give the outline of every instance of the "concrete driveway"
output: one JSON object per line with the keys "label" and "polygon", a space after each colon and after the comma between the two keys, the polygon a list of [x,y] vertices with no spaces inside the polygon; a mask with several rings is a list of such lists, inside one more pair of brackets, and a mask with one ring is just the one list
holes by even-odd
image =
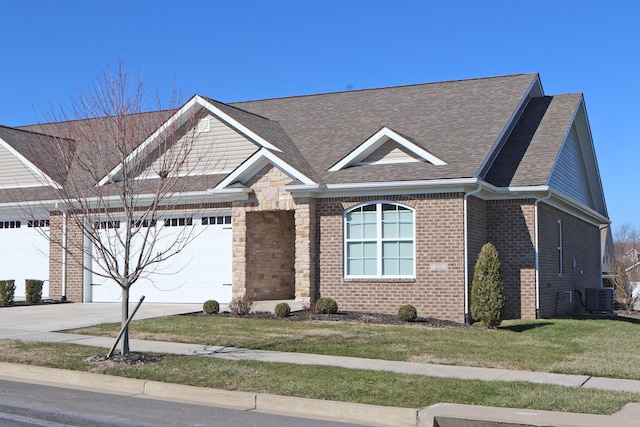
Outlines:
{"label": "concrete driveway", "polygon": [[[27,306],[5,307],[0,308],[0,339],[10,338],[21,339],[31,335],[81,327],[110,322],[120,322],[121,307],[120,303],[68,303],[66,304],[50,304],[34,306]],[[135,317],[136,320],[147,318],[157,317],[202,311],[202,304],[173,304],[143,303]],[[130,314],[135,307],[135,303],[130,306]]]}

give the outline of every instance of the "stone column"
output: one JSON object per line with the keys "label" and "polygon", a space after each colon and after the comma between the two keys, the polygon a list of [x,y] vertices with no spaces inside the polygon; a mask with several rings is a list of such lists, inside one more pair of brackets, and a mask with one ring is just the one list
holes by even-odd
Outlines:
{"label": "stone column", "polygon": [[247,249],[246,251],[247,237],[247,231],[246,210],[244,204],[239,202],[234,202],[232,209],[232,225],[233,223],[232,235],[232,297],[241,297],[245,295],[246,290]]}
{"label": "stone column", "polygon": [[306,304],[310,304],[314,298],[316,293],[315,274],[316,252],[316,210],[315,199],[311,198],[305,198],[303,199],[296,199],[295,220],[295,300]]}

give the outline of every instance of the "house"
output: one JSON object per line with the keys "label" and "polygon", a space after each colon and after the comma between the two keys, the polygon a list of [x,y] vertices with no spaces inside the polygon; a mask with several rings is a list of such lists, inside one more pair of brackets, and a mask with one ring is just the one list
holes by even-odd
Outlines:
{"label": "house", "polygon": [[[176,111],[160,112],[168,124],[192,121],[197,157],[213,151],[220,161],[196,172],[204,178],[184,193],[180,203],[188,206],[196,193],[208,210],[197,217],[188,217],[180,210],[160,226],[170,235],[183,227],[197,228],[196,237],[175,259],[176,270],[134,285],[131,298],[146,294],[147,301],[200,303],[209,298],[225,303],[245,293],[257,300],[290,299],[311,304],[321,296],[334,297],[341,309],[396,313],[401,304],[414,304],[420,315],[469,322],[470,290],[476,258],[484,242],[492,242],[499,252],[506,295],[505,318],[551,317],[581,310],[582,290],[601,285],[602,260],[609,221],[583,96],[579,94],[545,95],[538,73],[515,75],[242,102],[228,104],[196,95]],[[66,183],[32,147],[54,130],[50,123],[12,128],[0,127],[0,235],[3,243],[0,266],[4,278],[48,278],[48,296],[82,302],[119,300],[119,288],[83,269],[92,259],[44,244],[38,232],[81,245],[82,233],[70,226],[55,205],[55,191]],[[15,211],[18,204],[38,207],[29,221],[20,220]],[[102,177],[86,184],[96,186],[120,171],[115,163]],[[153,144],[161,129],[139,145]]]}

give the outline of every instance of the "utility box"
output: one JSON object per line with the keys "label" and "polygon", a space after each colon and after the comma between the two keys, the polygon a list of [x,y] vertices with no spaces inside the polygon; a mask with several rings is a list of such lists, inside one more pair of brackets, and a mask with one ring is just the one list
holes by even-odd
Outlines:
{"label": "utility box", "polygon": [[586,295],[586,310],[591,313],[602,313],[613,314],[613,288],[603,288],[597,287],[595,288],[589,288],[585,289]]}

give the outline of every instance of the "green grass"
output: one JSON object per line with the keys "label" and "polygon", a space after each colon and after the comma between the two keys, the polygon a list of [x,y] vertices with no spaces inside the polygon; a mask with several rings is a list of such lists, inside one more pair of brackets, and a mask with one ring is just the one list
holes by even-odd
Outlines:
{"label": "green grass", "polygon": [[[243,318],[173,316],[164,318],[135,321],[131,327],[131,338],[181,342],[291,352],[298,352],[406,361],[412,361],[550,372],[632,379],[640,379],[640,353],[637,349],[636,337],[640,334],[640,320],[631,317],[558,319],[530,321],[507,321],[497,330],[467,329],[429,329],[415,325],[395,326],[340,322],[292,322],[284,320],[263,320]],[[115,336],[120,327],[116,323],[72,331],[76,333]]]}
{"label": "green grass", "polygon": [[165,356],[161,362],[149,365],[106,368],[89,364],[86,359],[97,354],[104,353],[104,349],[57,343],[25,343],[6,340],[0,342],[0,361],[73,369],[143,379],[230,390],[255,392],[398,407],[419,408],[441,402],[601,414],[610,414],[621,409],[626,403],[640,400],[639,394],[613,392],[514,382],[489,382],[438,378],[338,368],[249,361],[231,361],[212,358],[185,356]]}

